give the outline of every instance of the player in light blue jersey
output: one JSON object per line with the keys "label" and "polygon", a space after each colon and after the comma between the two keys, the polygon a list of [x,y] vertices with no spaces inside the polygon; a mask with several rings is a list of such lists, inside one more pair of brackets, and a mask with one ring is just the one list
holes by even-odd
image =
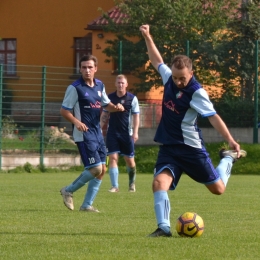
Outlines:
{"label": "player in light blue jersey", "polygon": [[106,149],[100,126],[100,117],[101,107],[105,107],[110,112],[124,111],[124,107],[120,104],[114,105],[106,95],[104,83],[94,77],[97,70],[97,57],[90,55],[86,55],[81,58],[79,63],[81,75],[80,79],[74,82],[67,88],[60,112],[63,117],[73,125],[73,138],[78,147],[79,152],[84,166],[84,170],[78,178],[73,181],[70,185],[63,187],[60,191],[65,205],[69,210],[74,210],[73,193],[83,186],[88,183],[87,191],[83,202],[80,208],[81,211],[90,212],[99,212],[92,204],[97,194],[104,174],[106,170]]}
{"label": "player in light blue jersey", "polygon": [[136,190],[135,182],[136,176],[136,166],[134,158],[134,143],[138,140],[139,118],[139,103],[137,97],[129,92],[126,91],[128,84],[126,76],[121,74],[116,77],[115,87],[116,85],[116,91],[108,95],[109,99],[114,103],[118,103],[122,104],[125,110],[123,113],[119,112],[115,113],[110,113],[104,108],[102,113],[100,123],[102,129],[109,119],[109,124],[107,132],[106,137],[107,154],[109,155],[109,173],[112,187],[108,190],[111,192],[119,192],[118,174],[119,176],[118,163],[118,159],[119,155],[123,156],[126,163],[129,180],[129,192],[135,192]]}
{"label": "player in light blue jersey", "polygon": [[[240,145],[234,140],[223,121],[217,114],[206,92],[193,76],[192,65],[190,58],[184,55],[178,55],[174,57],[170,68],[164,64],[161,56],[151,37],[149,25],[141,25],[140,30],[145,40],[148,51],[148,55],[151,62],[154,67],[161,75],[164,87],[164,93],[162,103],[162,115],[154,140],[161,144],[159,150],[157,160],[154,171],[153,190],[154,198],[154,207],[158,228],[148,237],[172,236],[170,229],[170,203],[167,190],[175,190],[183,172],[196,181],[205,185],[211,193],[219,195],[225,191],[227,183],[231,173],[231,169],[233,164],[238,158],[246,156],[246,152],[240,149]],[[232,150],[222,150],[220,153],[221,161],[215,170],[214,167],[205,148],[201,133],[197,125],[197,115],[207,117],[211,124],[223,137],[228,143]]]}

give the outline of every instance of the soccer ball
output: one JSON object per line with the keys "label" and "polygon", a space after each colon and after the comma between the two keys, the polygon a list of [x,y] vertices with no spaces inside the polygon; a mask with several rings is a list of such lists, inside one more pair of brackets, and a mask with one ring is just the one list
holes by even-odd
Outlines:
{"label": "soccer ball", "polygon": [[179,235],[183,237],[197,237],[201,236],[204,230],[204,222],[202,218],[196,213],[192,212],[187,212],[183,214],[177,219],[176,228],[176,230]]}

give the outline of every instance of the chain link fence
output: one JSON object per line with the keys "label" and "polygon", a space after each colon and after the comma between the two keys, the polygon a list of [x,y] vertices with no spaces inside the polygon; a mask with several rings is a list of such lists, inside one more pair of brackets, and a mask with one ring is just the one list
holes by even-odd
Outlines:
{"label": "chain link fence", "polygon": [[[1,132],[0,145],[1,154],[0,163],[0,169],[12,168],[23,164],[29,161],[36,165],[42,165],[50,163],[54,166],[59,165],[73,164],[75,163],[80,164],[80,160],[77,148],[72,139],[72,125],[63,118],[60,114],[60,109],[67,86],[80,77],[74,73],[74,68],[36,66],[26,66],[22,65],[16,66],[16,76],[5,76],[4,66],[2,64],[0,76],[0,134]],[[141,115],[141,128],[151,128],[156,127],[160,119],[160,110],[158,106],[154,104],[146,104],[140,101]],[[105,71],[99,70],[95,76],[105,82],[107,94],[115,90],[114,83],[115,75],[111,74],[111,71]],[[47,162],[51,160],[55,160],[52,162]]]}
{"label": "chain link fence", "polygon": [[[60,109],[65,92],[68,85],[80,76],[74,74],[75,68],[35,66],[24,66],[20,65],[16,67],[16,76],[9,77],[4,75],[4,66],[1,66],[0,75],[0,149],[1,153],[0,164],[0,169],[5,169],[18,166],[29,161],[35,161],[35,165],[42,165],[51,164],[54,166],[72,164],[80,164],[80,159],[78,155],[77,148],[71,137],[72,126],[61,117],[60,113]],[[248,127],[253,128],[253,121],[254,105],[243,102],[235,106],[224,107],[228,111],[222,115],[228,126],[235,127]],[[149,102],[140,101],[140,129],[144,134],[140,136],[140,144],[142,144],[142,137],[149,138],[145,134],[146,130],[155,129],[160,121],[161,115],[161,104]],[[111,75],[111,71],[105,71],[99,70],[95,76],[105,82],[107,94],[115,90],[114,83],[115,75]],[[209,127],[208,123],[199,118],[199,124],[202,127]],[[149,136],[150,144],[153,145],[153,136]],[[221,109],[221,103],[216,105]]]}

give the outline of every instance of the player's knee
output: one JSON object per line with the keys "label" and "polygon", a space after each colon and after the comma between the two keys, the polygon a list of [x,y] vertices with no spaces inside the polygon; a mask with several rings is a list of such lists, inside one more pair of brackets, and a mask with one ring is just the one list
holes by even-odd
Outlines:
{"label": "player's knee", "polygon": [[104,165],[102,165],[102,170],[101,174],[97,177],[96,176],[97,179],[102,180],[106,172],[106,166]]}
{"label": "player's knee", "polygon": [[134,157],[128,158],[130,157],[125,156],[124,158],[127,166],[131,168],[137,167],[136,166]]}
{"label": "player's knee", "polygon": [[165,191],[169,190],[172,183],[173,183],[174,179],[170,170],[168,169],[166,169],[162,171],[162,172],[155,176],[152,187],[153,188],[153,192],[155,192],[159,190],[165,190]]}
{"label": "player's knee", "polygon": [[218,186],[216,187],[212,188],[214,189],[209,189],[211,193],[213,193],[215,195],[220,195],[224,193],[225,191],[225,186]]}
{"label": "player's knee", "polygon": [[215,195],[220,195],[224,193],[220,191],[211,191],[211,193],[213,193]]}
{"label": "player's knee", "polygon": [[112,167],[117,167],[118,160],[114,155],[110,155],[112,156],[109,156],[109,166]]}
{"label": "player's knee", "polygon": [[102,180],[105,174],[106,173],[102,171],[102,173],[98,176],[96,177],[97,179]]}
{"label": "player's knee", "polygon": [[110,162],[116,164],[118,163],[116,162],[118,162],[116,158],[113,158],[109,159]]}
{"label": "player's knee", "polygon": [[161,181],[157,179],[154,179],[152,185],[154,187],[161,186]]}
{"label": "player's knee", "polygon": [[161,190],[168,190],[170,185],[168,182],[160,179],[156,179],[156,177],[153,182],[152,187],[153,192],[155,192]]}
{"label": "player's knee", "polygon": [[222,180],[219,180],[219,181],[213,184],[207,185],[206,186],[211,193],[216,195],[220,195],[224,193],[226,188]]}
{"label": "player's knee", "polygon": [[136,167],[135,162],[128,162],[127,165],[129,168],[135,168]]}
{"label": "player's knee", "polygon": [[94,177],[98,177],[102,172],[102,165],[98,165],[98,166],[93,167],[89,169],[89,170]]}

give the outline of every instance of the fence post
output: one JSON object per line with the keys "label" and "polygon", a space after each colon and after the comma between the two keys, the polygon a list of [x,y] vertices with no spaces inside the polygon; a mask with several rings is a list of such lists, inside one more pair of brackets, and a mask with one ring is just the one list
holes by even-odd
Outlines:
{"label": "fence post", "polygon": [[119,62],[118,66],[118,70],[119,74],[122,74],[122,41],[119,41],[119,57],[118,55],[119,59],[118,57],[118,64]]}
{"label": "fence post", "polygon": [[0,64],[0,170],[2,170],[2,151],[1,153],[2,149],[2,131],[3,133],[2,128],[2,106],[3,90],[3,64]]}
{"label": "fence post", "polygon": [[186,56],[190,57],[188,56],[190,56],[190,51],[189,40],[187,40],[186,45]]}
{"label": "fence post", "polygon": [[43,166],[44,162],[44,138],[45,116],[45,106],[46,88],[46,66],[43,66],[42,69],[42,90],[41,113],[41,122],[40,139],[40,166]]}
{"label": "fence post", "polygon": [[258,143],[258,64],[258,40],[256,40],[255,47],[255,84],[254,107],[255,107],[254,112],[255,110],[254,116],[254,120],[253,137],[253,143]]}

